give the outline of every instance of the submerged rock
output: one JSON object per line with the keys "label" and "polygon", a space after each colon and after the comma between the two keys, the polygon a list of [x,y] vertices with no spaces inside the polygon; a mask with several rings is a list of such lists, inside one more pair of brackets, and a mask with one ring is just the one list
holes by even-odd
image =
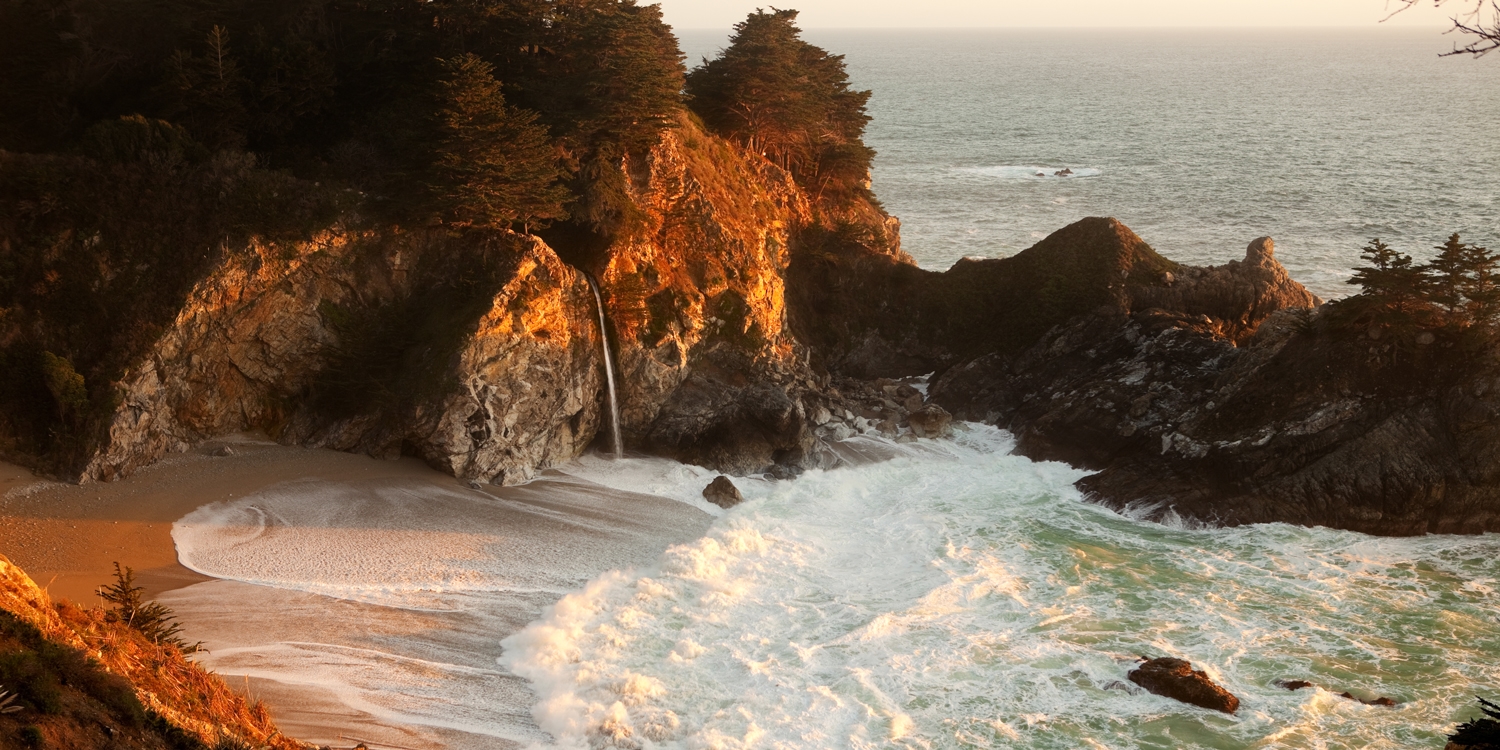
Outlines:
{"label": "submerged rock", "polygon": [[[1371,699],[1361,698],[1345,690],[1345,692],[1336,694],[1340,697],[1367,705],[1374,706],[1397,706],[1399,702],[1387,697],[1382,696]],[[1276,685],[1290,691],[1295,691],[1307,688],[1314,688],[1319,687],[1313,683],[1301,680],[1277,680]]]}
{"label": "submerged rock", "polygon": [[1128,679],[1152,693],[1193,705],[1232,714],[1236,712],[1240,702],[1238,698],[1209,679],[1205,672],[1193,669],[1189,662],[1177,658],[1164,657],[1149,660],[1128,674]]}
{"label": "submerged rock", "polygon": [[736,506],[744,501],[744,496],[728,476],[720,475],[713,480],[702,492],[704,498],[714,504],[726,509]]}

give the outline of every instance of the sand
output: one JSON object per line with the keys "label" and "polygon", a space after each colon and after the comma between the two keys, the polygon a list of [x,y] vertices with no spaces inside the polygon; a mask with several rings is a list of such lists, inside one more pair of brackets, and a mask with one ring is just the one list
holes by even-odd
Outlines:
{"label": "sand", "polygon": [[[387,461],[353,454],[285,446],[252,435],[208,442],[188,453],[171,456],[119,482],[75,485],[42,480],[21,467],[0,462],[0,550],[54,596],[86,605],[102,604],[93,592],[113,579],[114,563],[133,568],[148,594],[175,609],[188,641],[203,641],[210,650],[195,657],[247,697],[264,700],[284,732],[302,740],[346,748],[364,740],[370,747],[415,750],[515,748],[546,737],[529,719],[533,696],[522,678],[493,672],[500,640],[538,616],[560,593],[519,595],[477,626],[466,613],[416,614],[315,594],[210,578],[180,566],[171,532],[174,522],[207,504],[253,496],[254,503],[287,490],[282,485],[359,493],[397,486],[420,498],[474,490],[414,459]],[[677,501],[617,491],[550,471],[548,476],[524,487],[482,489],[495,500],[490,521],[519,540],[514,548],[492,551],[521,575],[530,570],[565,569],[577,586],[606,570],[649,561],[669,545],[699,537],[713,516]],[[514,741],[462,731],[428,719],[412,725],[364,711],[384,684],[350,689],[335,667],[325,668],[317,658],[283,657],[312,643],[357,653],[395,649],[397,644],[434,648],[488,675],[482,709],[509,724]],[[412,632],[429,634],[413,645]]]}
{"label": "sand", "polygon": [[[282,446],[252,435],[208,442],[189,453],[173,455],[119,482],[76,485],[46,480],[17,465],[0,462],[0,551],[56,597],[87,605],[101,604],[95,593],[98,586],[113,581],[114,562],[135,569],[138,581],[153,598],[171,590],[214,580],[179,565],[171,533],[172,523],[204,504],[250,495],[278,483],[309,478],[339,481],[402,478],[452,485],[459,480],[435,471],[415,459],[391,461],[333,451]],[[394,727],[345,706],[328,696],[267,680],[227,677],[231,687],[253,699],[264,700],[287,734],[348,747],[362,740],[383,748],[429,748],[449,746],[452,733],[430,727]],[[185,620],[190,637],[194,623]],[[229,455],[214,455],[227,447]]]}
{"label": "sand", "polygon": [[[237,436],[209,442],[189,453],[172,455],[122,481],[76,485],[45,480],[18,466],[0,462],[0,551],[56,597],[87,605],[97,603],[96,587],[113,581],[114,562],[133,568],[149,596],[210,579],[179,565],[170,532],[173,522],[202,505],[255,493],[274,484],[312,476],[333,481],[395,477],[420,477],[448,485],[458,481],[414,459],[391,461],[333,451],[283,446],[257,436]],[[212,455],[227,447],[230,456]]]}

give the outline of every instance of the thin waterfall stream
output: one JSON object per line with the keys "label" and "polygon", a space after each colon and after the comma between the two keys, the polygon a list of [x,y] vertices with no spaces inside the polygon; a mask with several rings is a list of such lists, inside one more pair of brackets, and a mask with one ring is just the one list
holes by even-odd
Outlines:
{"label": "thin waterfall stream", "polygon": [[598,315],[598,322],[605,368],[610,415],[611,433],[614,457],[618,459],[623,457],[623,443],[620,422],[620,418],[614,371],[614,365],[608,340],[606,315],[599,286],[591,274],[583,273],[595,298]]}

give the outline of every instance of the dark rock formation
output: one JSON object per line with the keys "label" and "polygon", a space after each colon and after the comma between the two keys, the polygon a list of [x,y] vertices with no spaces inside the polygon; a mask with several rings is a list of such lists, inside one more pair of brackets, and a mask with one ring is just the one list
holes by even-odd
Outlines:
{"label": "dark rock formation", "polygon": [[1152,693],[1193,705],[1232,714],[1236,712],[1240,702],[1238,698],[1209,679],[1205,672],[1192,669],[1192,665],[1184,660],[1167,657],[1148,660],[1128,674],[1128,679]]}
{"label": "dark rock formation", "polygon": [[744,498],[739,490],[727,476],[719,475],[710,484],[706,486],[702,493],[705,499],[714,504],[726,509],[733,507],[743,502]]}
{"label": "dark rock formation", "polygon": [[1273,521],[1336,527],[1377,534],[1472,533],[1500,529],[1500,363],[1494,346],[1476,333],[1373,327],[1356,321],[1338,304],[1325,306],[1287,275],[1267,238],[1252,242],[1243,261],[1197,269],[1169,262],[1113,219],[1087,219],[1060,231],[1011,259],[960,262],[943,274],[912,268],[851,241],[829,238],[792,263],[790,295],[794,322],[834,371],[861,376],[937,372],[930,399],[960,419],[994,423],[1016,433],[1019,452],[1099,471],[1079,483],[1091,499],[1150,518],[1178,517],[1229,525]]}
{"label": "dark rock formation", "polygon": [[[1367,705],[1392,707],[1400,704],[1393,699],[1383,696],[1372,699],[1360,698],[1346,691],[1338,694],[1340,697]],[[1316,688],[1317,686],[1311,682],[1299,680],[1292,680],[1288,681],[1278,680],[1276,685],[1290,691],[1295,691],[1307,688]]]}

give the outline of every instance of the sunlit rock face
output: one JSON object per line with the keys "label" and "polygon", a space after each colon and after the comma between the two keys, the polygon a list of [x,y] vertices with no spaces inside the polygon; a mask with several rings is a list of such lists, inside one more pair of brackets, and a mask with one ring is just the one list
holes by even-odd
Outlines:
{"label": "sunlit rock face", "polygon": [[111,479],[211,436],[249,429],[265,430],[285,442],[395,457],[407,452],[459,477],[507,483],[531,478],[537,470],[575,456],[591,440],[599,424],[599,336],[585,279],[537,239],[515,235],[463,239],[436,232],[371,234],[330,232],[314,242],[295,246],[253,246],[237,254],[196,287],[174,323],[147,358],[129,371],[121,384],[122,397],[104,445],[82,474],[87,479]]}
{"label": "sunlit rock face", "polygon": [[816,386],[786,320],[785,277],[793,236],[812,218],[809,203],[787,174],[685,124],[670,132],[639,167],[645,178],[633,180],[635,202],[644,212],[644,227],[611,247],[601,279],[619,351],[623,425],[628,445],[734,473],[756,472],[782,459],[801,463],[814,444],[803,401]]}
{"label": "sunlit rock face", "polygon": [[[743,475],[773,465],[816,466],[819,453],[808,404],[829,401],[787,322],[785,279],[795,237],[813,221],[814,207],[785,172],[683,122],[648,153],[620,165],[637,212],[606,247],[582,251],[559,240],[558,252],[536,237],[513,234],[452,234],[439,231],[328,231],[310,243],[248,246],[233,254],[195,287],[170,328],[121,381],[121,401],[100,449],[81,474],[87,479],[111,479],[212,436],[245,429],[261,429],[286,442],[393,457],[409,453],[461,478],[507,484],[522,481],[583,451],[607,425],[600,334],[595,304],[582,271],[561,260],[567,258],[598,275],[617,364],[626,445]],[[845,211],[895,238],[895,226],[877,209],[865,203]]]}

